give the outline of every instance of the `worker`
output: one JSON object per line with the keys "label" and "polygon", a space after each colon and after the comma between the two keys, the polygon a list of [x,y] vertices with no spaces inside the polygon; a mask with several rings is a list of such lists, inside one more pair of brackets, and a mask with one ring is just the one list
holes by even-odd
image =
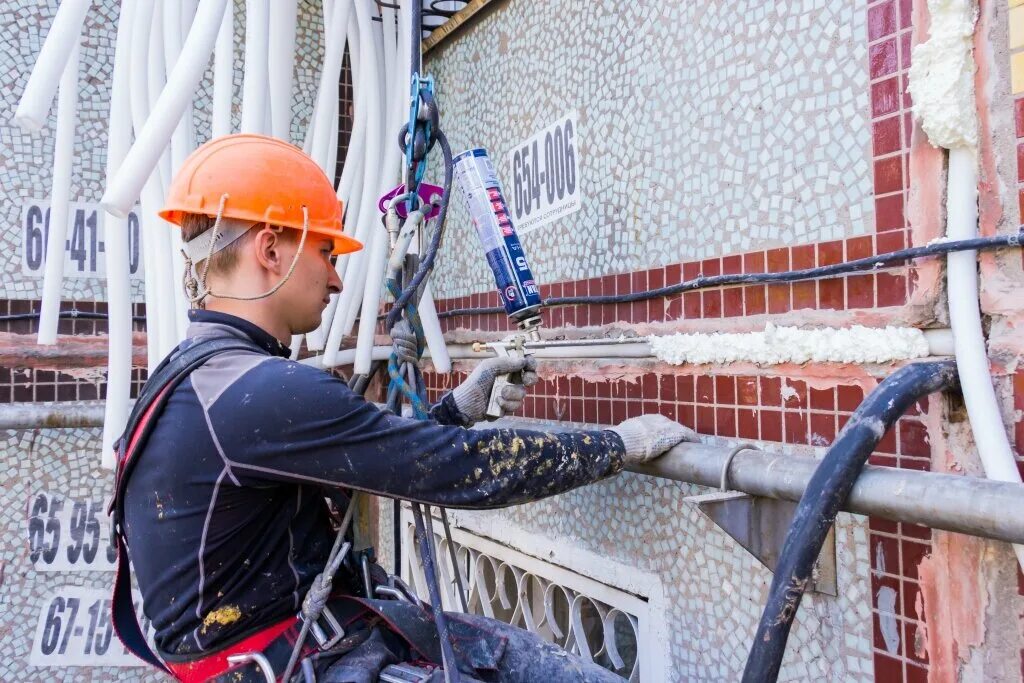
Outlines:
{"label": "worker", "polygon": [[[291,337],[316,330],[330,297],[343,289],[333,259],[362,246],[342,231],[342,211],[330,181],[310,157],[288,143],[264,136],[243,134],[220,137],[201,146],[184,162],[169,189],[161,216],[182,228],[189,296],[195,303],[186,338],[148,382],[120,446],[114,509],[115,528],[131,560],[160,659],[179,680],[263,681],[262,665],[281,677],[300,626],[304,596],[330,555],[333,537],[330,498],[337,507],[352,490],[447,507],[485,509],[530,502],[612,476],[628,465],[648,461],[695,434],[661,415],[639,416],[607,430],[561,433],[512,429],[466,429],[484,417],[495,376],[521,371],[524,386],[537,381],[533,360],[494,358],[481,361],[464,382],[442,397],[424,422],[378,409],[331,373],[289,359]],[[382,668],[402,662],[438,663],[438,636],[428,611],[411,602],[372,599],[357,576],[337,577],[321,625],[322,639],[311,639],[303,654],[320,681],[375,681]],[[612,681],[620,678],[512,626],[479,617],[450,613],[451,627],[463,645],[456,653],[463,680],[514,681]],[[511,413],[523,403],[526,387],[514,384],[503,391],[502,408]],[[407,330],[396,335],[395,350],[406,360],[416,345]]]}

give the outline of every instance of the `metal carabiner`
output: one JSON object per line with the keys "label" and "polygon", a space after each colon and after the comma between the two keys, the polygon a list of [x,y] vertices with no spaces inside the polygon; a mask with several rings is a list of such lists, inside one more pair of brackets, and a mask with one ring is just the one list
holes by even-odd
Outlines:
{"label": "metal carabiner", "polygon": [[256,664],[268,683],[276,683],[276,676],[268,659],[264,654],[257,652],[243,653],[228,655],[227,662],[232,665],[245,664],[252,662]]}

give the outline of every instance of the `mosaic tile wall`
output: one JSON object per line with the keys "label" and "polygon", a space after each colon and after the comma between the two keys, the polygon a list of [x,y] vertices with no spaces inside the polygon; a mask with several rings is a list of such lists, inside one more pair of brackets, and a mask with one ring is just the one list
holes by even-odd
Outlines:
{"label": "mosaic tile wall", "polygon": [[[28,659],[40,613],[45,611],[56,591],[62,587],[75,586],[109,590],[114,575],[112,571],[47,572],[34,570],[30,555],[29,513],[39,493],[55,493],[67,498],[102,505],[108,495],[107,484],[109,473],[99,468],[100,429],[83,430],[40,430],[16,432],[0,432],[0,448],[4,485],[0,487],[0,534],[4,540],[0,547],[0,568],[3,578],[0,601],[4,616],[0,628],[0,681],[41,681],[64,680],[87,681],[165,681],[164,677],[141,667],[110,667],[81,669],[41,668],[29,666]],[[62,537],[61,551],[65,551],[69,529],[58,528],[57,535]],[[89,623],[84,603],[78,618],[79,625]],[[98,552],[106,553],[105,545],[101,545]],[[72,639],[69,647],[74,648],[77,639]]]}
{"label": "mosaic tile wall", "polygon": [[[704,488],[628,474],[531,505],[490,512],[455,512],[459,523],[478,530],[517,529],[516,538],[529,538],[531,533],[566,542],[659,575],[665,585],[665,603],[651,606],[665,611],[673,636],[666,655],[675,680],[738,680],[771,577],[749,554],[682,499],[686,496],[706,492]],[[611,424],[644,413],[661,413],[730,444],[751,442],[768,449],[820,454],[864,397],[861,387],[839,383],[825,389],[798,378],[775,375],[693,375],[656,370],[630,380],[558,375],[536,384],[522,411],[523,417],[594,424]],[[866,518],[842,515],[838,529],[839,598],[814,595],[802,605],[790,641],[781,680],[872,681],[873,677],[871,608],[872,576],[869,564],[869,527]],[[881,442],[872,462],[928,469],[928,447],[921,416],[929,407],[923,401]],[[451,377],[427,375],[428,390],[433,401],[447,388],[465,379],[464,372]],[[598,567],[572,567],[576,570],[599,575]],[[502,531],[497,540],[509,543],[510,533]],[[889,570],[898,573],[896,559],[890,560]]]}
{"label": "mosaic tile wall", "polygon": [[[454,150],[487,146],[507,187],[513,181],[505,158],[510,148],[571,110],[578,111],[579,177],[584,206],[577,214],[522,236],[539,283],[582,279],[787,244],[833,240],[872,232],[874,223],[871,167],[863,162],[870,152],[866,17],[862,5],[815,0],[756,4],[592,2],[583,7],[569,2],[505,3],[432,54],[426,65],[437,78],[443,123]],[[475,249],[445,250],[437,274],[439,297],[463,296],[490,289],[487,271]],[[449,244],[475,240],[460,205],[449,221]]]}
{"label": "mosaic tile wall", "polygon": [[[24,200],[49,196],[55,112],[51,112],[49,124],[39,133],[29,134],[12,124],[7,114],[0,123],[0,143],[6,150],[0,157],[0,220],[5,227],[0,232],[0,248],[6,257],[0,260],[0,296],[8,298],[36,298],[40,295],[42,279],[23,277],[21,269],[21,213]],[[76,127],[71,199],[97,203],[103,192],[106,151],[106,134],[109,111],[109,71],[112,65],[119,3],[114,0],[91,3],[83,31],[78,122]],[[57,0],[5,0],[0,5],[0,73],[6,74],[0,92],[2,111],[13,113],[57,7]],[[319,38],[322,30],[319,3],[303,3],[297,25],[297,51],[292,126],[293,140],[301,140],[314,103],[322,51]],[[209,138],[212,90],[212,59],[210,68],[196,92],[194,111],[197,144]],[[244,0],[234,0],[235,43],[235,122],[238,126],[243,64]],[[63,295],[66,299],[97,300],[105,299],[105,281],[101,279],[65,279]],[[142,296],[141,283],[133,286],[133,295],[138,301]]]}
{"label": "mosaic tile wall", "polygon": [[[154,681],[167,679],[143,667],[105,667],[41,668],[30,665],[29,655],[41,609],[45,614],[59,588],[69,586],[107,590],[114,576],[112,571],[38,571],[31,561],[29,510],[41,491],[102,505],[109,495],[109,472],[99,469],[100,429],[0,432],[0,447],[5,483],[0,489],[0,541],[0,603],[6,615],[0,626],[0,680]],[[8,256],[0,260],[0,316],[19,316],[38,310],[41,280],[21,275],[21,209],[24,199],[45,197],[49,187],[54,115],[42,132],[31,136],[8,123],[59,2],[35,2],[8,0],[0,3],[0,73],[6,74],[2,86],[2,109],[7,112],[0,124],[0,213],[5,227],[0,230],[0,248]],[[116,0],[92,2],[84,27],[79,120],[76,130],[72,199],[96,203],[102,193],[111,67],[118,9]],[[96,400],[105,397],[104,368],[32,368],[28,362],[2,362],[0,369],[0,403],[14,402]],[[300,141],[312,109],[322,53],[320,42],[321,23],[319,3],[301,3],[297,27],[296,94],[292,101],[292,139]],[[105,314],[105,282],[100,279],[67,279],[64,284],[62,309]],[[235,0],[235,125],[238,121],[243,65],[244,0]],[[196,138],[201,143],[208,137],[212,75],[212,64],[195,96]],[[13,335],[32,335],[37,328],[34,320],[0,320],[0,331],[7,345],[33,342]],[[61,319],[60,334],[96,336],[106,333],[105,320]],[[144,331],[145,306],[135,303],[136,330]],[[145,368],[133,370],[133,394],[145,379]],[[133,287],[134,300],[141,302],[141,285]],[[88,624],[85,602],[78,622]],[[69,647],[73,650],[79,636],[71,634]]]}

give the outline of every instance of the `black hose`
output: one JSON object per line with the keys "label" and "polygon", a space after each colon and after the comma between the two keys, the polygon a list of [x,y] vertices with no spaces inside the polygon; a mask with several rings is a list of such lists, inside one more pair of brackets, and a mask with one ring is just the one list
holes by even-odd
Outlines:
{"label": "black hose", "polygon": [[[65,319],[96,320],[107,320],[110,314],[99,312],[88,312],[72,310],[63,310],[58,313],[58,318]],[[38,320],[41,316],[41,312],[30,312],[5,315],[0,315],[0,322],[7,322],[30,321]],[[132,316],[133,322],[146,322],[146,316]]]}
{"label": "black hose", "polygon": [[[708,288],[744,284],[758,284],[788,282],[833,277],[877,268],[914,259],[970,250],[989,250],[1007,247],[1019,247],[1024,236],[1023,232],[1016,234],[938,242],[920,247],[909,248],[826,266],[772,273],[731,274],[696,278],[660,288],[626,294],[571,297],[553,297],[542,300],[542,307],[627,303],[674,295],[684,292]],[[503,306],[454,309],[439,313],[438,318],[504,313]]]}
{"label": "black hose", "polygon": [[767,600],[748,658],[742,681],[746,683],[774,683],[778,676],[791,626],[803,595],[812,576],[812,570],[826,537],[868,458],[886,432],[912,403],[929,394],[956,386],[957,372],[954,360],[909,364],[895,372],[879,384],[863,401],[835,440],[809,482],[797,508],[780,553]]}

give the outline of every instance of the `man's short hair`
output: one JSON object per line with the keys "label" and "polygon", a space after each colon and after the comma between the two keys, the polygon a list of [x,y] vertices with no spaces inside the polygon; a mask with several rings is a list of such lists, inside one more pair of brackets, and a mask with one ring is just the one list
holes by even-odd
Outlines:
{"label": "man's short hair", "polygon": [[[258,226],[254,226],[248,233],[214,253],[210,260],[208,273],[224,275],[230,273],[237,265],[240,252],[251,237],[257,230]],[[182,216],[181,229],[182,241],[187,243],[208,230],[214,225],[215,217],[199,214],[186,213]],[[202,273],[202,260],[194,263],[197,272]],[[221,219],[223,224],[230,219]]]}

